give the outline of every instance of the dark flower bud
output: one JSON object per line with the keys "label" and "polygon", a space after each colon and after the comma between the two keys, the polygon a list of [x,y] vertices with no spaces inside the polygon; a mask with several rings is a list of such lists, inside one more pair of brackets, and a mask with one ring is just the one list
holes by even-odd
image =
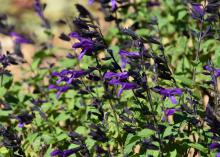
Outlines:
{"label": "dark flower bud", "polygon": [[90,127],[90,131],[89,135],[95,140],[103,142],[107,142],[108,141],[108,137],[107,139],[105,132],[102,131],[99,126],[95,125],[96,124],[91,124]]}
{"label": "dark flower bud", "polygon": [[60,39],[66,41],[70,41],[71,40],[70,37],[63,33],[61,33],[59,37]]}
{"label": "dark flower bud", "polygon": [[91,15],[87,9],[83,6],[79,4],[75,4],[76,8],[80,14],[79,16],[82,17],[86,18],[87,17],[91,16]]}
{"label": "dark flower bud", "polygon": [[32,114],[27,114],[29,113],[25,112],[21,114],[16,117],[16,118],[19,122],[18,127],[23,127],[25,125],[30,124],[35,116],[32,112]]}
{"label": "dark flower bud", "polygon": [[133,133],[133,135],[136,131],[136,129],[131,127],[127,125],[126,124],[123,128],[123,130],[124,130],[128,133]]}

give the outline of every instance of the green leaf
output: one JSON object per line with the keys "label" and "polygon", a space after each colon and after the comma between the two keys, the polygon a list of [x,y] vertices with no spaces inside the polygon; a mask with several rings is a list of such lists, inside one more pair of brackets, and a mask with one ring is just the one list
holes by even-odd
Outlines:
{"label": "green leaf", "polygon": [[187,78],[186,76],[176,76],[178,75],[174,76],[175,80],[180,81],[180,83],[184,85],[191,86],[192,84],[192,80]]}
{"label": "green leaf", "polygon": [[128,134],[125,142],[125,145],[128,145],[132,137],[134,137],[134,135],[132,134]]}
{"label": "green leaf", "polygon": [[163,134],[163,137],[165,137],[173,134],[173,130],[172,132],[173,127],[172,126],[168,126],[168,128],[167,126]]}
{"label": "green leaf", "polygon": [[[7,111],[7,110],[0,110],[0,117],[2,116],[7,116],[9,115],[12,114],[13,111]],[[1,118],[0,119],[1,119]]]}
{"label": "green leaf", "polygon": [[184,11],[180,11],[178,14],[178,16],[177,20],[181,20],[188,14],[186,10],[182,10]]}
{"label": "green leaf", "polygon": [[147,138],[155,134],[155,131],[148,129],[145,129],[141,130],[141,131],[137,133],[137,136],[144,138]]}
{"label": "green leaf", "polygon": [[35,133],[31,134],[28,134],[27,138],[26,139],[27,141],[31,142],[35,140],[37,138],[38,134],[39,133]]}
{"label": "green leaf", "polygon": [[65,113],[62,113],[58,115],[58,118],[57,116],[55,120],[56,122],[63,121],[64,121],[70,118],[70,115],[69,115]]}
{"label": "green leaf", "polygon": [[125,154],[129,154],[133,149],[134,145],[135,147],[136,142],[132,142],[134,143],[131,143],[125,146],[124,152]]}
{"label": "green leaf", "polygon": [[10,151],[5,147],[1,147],[0,150],[0,154],[6,154]]}
{"label": "green leaf", "polygon": [[68,139],[68,135],[64,133],[61,134],[56,137],[57,141],[61,141],[65,139]]}
{"label": "green leaf", "polygon": [[55,141],[54,137],[47,133],[42,135],[42,140],[43,138],[44,143],[49,144],[54,143],[54,139]]}
{"label": "green leaf", "polygon": [[136,142],[140,140],[140,137],[138,136],[136,136],[132,134],[128,134],[125,142],[125,147],[124,152],[125,154],[129,154],[133,149],[133,146],[135,146]]}
{"label": "green leaf", "polygon": [[31,65],[32,70],[36,70],[41,62],[41,59],[37,58],[39,59],[34,60],[32,64]]}
{"label": "green leaf", "polygon": [[147,151],[146,155],[147,153],[146,157],[147,156],[159,157],[159,151],[157,150],[149,150],[151,149],[147,150]]}
{"label": "green leaf", "polygon": [[88,133],[88,129],[87,128],[83,126],[78,126],[80,127],[76,127],[78,128],[74,131],[80,134],[84,135]]}
{"label": "green leaf", "polygon": [[190,143],[187,145],[198,150],[204,153],[208,153],[208,148],[207,148],[202,145],[198,143]]}
{"label": "green leaf", "polygon": [[141,29],[137,30],[137,35],[144,36],[145,35],[149,35],[149,34],[148,30],[143,28],[144,29]]}
{"label": "green leaf", "polygon": [[9,89],[13,82],[13,79],[11,75],[0,75],[0,87],[6,87],[4,88]]}
{"label": "green leaf", "polygon": [[91,150],[94,145],[95,145],[96,141],[90,138],[87,138],[85,142],[87,147],[88,147],[89,150]]}
{"label": "green leaf", "polygon": [[131,134],[128,134],[128,135],[125,142],[125,147],[124,152],[125,154],[129,154],[133,149],[133,148],[136,144],[141,138],[147,138],[155,134],[155,131],[148,129],[144,129],[142,130],[135,135]]}
{"label": "green leaf", "polygon": [[177,155],[177,150],[176,149],[174,150],[172,152],[171,151],[169,156],[172,157],[176,157]]}
{"label": "green leaf", "polygon": [[0,97],[3,97],[6,92],[6,89],[4,87],[0,87]]}
{"label": "green leaf", "polygon": [[51,144],[44,155],[44,157],[51,157],[50,153],[53,151],[52,146]]}

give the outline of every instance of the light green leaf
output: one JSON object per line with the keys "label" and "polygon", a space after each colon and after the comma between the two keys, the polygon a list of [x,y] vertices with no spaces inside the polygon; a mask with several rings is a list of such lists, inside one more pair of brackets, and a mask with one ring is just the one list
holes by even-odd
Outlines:
{"label": "light green leaf", "polygon": [[141,130],[141,131],[137,133],[137,136],[144,138],[147,138],[155,134],[155,131],[148,129],[145,129]]}
{"label": "light green leaf", "polygon": [[175,149],[174,151],[170,152],[170,157],[176,157],[177,155],[177,150]]}
{"label": "light green leaf", "polygon": [[180,20],[184,18],[187,14],[187,11],[185,10],[181,11],[178,13],[178,18],[176,19]]}
{"label": "light green leaf", "polygon": [[204,153],[208,153],[208,149],[202,145],[198,143],[190,143],[187,145],[198,150]]}
{"label": "light green leaf", "polygon": [[1,147],[0,150],[0,154],[6,154],[10,151],[5,147]]}

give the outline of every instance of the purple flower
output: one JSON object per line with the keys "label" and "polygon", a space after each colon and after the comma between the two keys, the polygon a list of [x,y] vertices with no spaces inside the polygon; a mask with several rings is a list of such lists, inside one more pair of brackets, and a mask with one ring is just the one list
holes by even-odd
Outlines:
{"label": "purple flower", "polygon": [[82,149],[81,146],[75,148],[69,149],[62,151],[58,149],[57,149],[53,151],[52,151],[50,155],[53,156],[58,156],[58,155],[62,157],[67,157],[75,153],[76,153]]}
{"label": "purple flower", "polygon": [[25,124],[26,124],[26,125],[31,123],[34,117],[34,114],[29,114],[26,112],[25,112],[17,116],[16,117],[16,118],[19,122],[18,127],[22,128]]}
{"label": "purple flower", "polygon": [[43,13],[43,11],[44,7],[41,5],[40,0],[35,0],[34,7],[37,14],[43,22],[43,26],[47,27],[45,28],[50,28],[50,25],[48,21],[45,17]]}
{"label": "purple flower", "polygon": [[17,32],[12,32],[10,33],[11,37],[13,37],[16,44],[21,44],[25,43],[27,44],[31,44],[34,42],[29,39],[27,39],[21,35],[16,33]]}
{"label": "purple flower", "polygon": [[81,39],[80,42],[76,43],[71,47],[76,48],[81,48],[82,50],[80,53],[80,54],[78,58],[80,61],[83,57],[83,56],[87,54],[87,55],[91,55],[94,49],[93,46],[93,41],[88,39]]}
{"label": "purple flower", "polygon": [[79,57],[77,58],[80,60],[82,59],[84,55],[91,55],[94,50],[94,43],[91,39],[87,39],[82,37],[77,33],[75,32],[73,32],[69,34],[69,36],[75,38],[79,40],[80,42],[75,43],[72,47],[75,49],[77,48],[81,48],[83,50],[80,53]]}
{"label": "purple flower", "polygon": [[217,77],[219,77],[220,75],[220,69],[217,69],[215,68],[211,65],[206,65],[203,67],[207,72],[208,70],[210,77],[211,75],[212,80],[210,82],[211,84],[216,85],[217,85]]}
{"label": "purple flower", "polygon": [[220,157],[220,152],[218,152],[215,157]]}
{"label": "purple flower", "polygon": [[92,71],[80,70],[71,70],[65,69],[60,72],[54,72],[50,75],[55,76],[59,78],[56,82],[58,85],[61,82],[66,82],[67,84],[71,84],[73,80],[82,76],[84,76],[90,73]]}
{"label": "purple flower", "polygon": [[141,55],[137,52],[130,52],[123,50],[121,50],[120,49],[119,54],[121,57],[122,68],[125,68],[126,67],[126,63],[128,62],[127,58],[132,58],[132,59],[141,57],[139,56]]}
{"label": "purple flower", "polygon": [[71,32],[71,34],[70,32],[68,36],[72,37],[73,38],[77,38],[75,39],[81,40],[83,38],[76,32]]}
{"label": "purple flower", "polygon": [[220,69],[213,68],[207,65],[206,64],[203,68],[208,71],[211,72],[213,71],[215,76],[215,77],[219,77],[220,75]]}
{"label": "purple flower", "polygon": [[164,101],[167,96],[171,101],[173,104],[177,104],[177,102],[174,96],[177,95],[182,95],[182,90],[178,88],[168,89],[166,89],[162,87],[157,86],[156,88],[155,86],[153,90],[157,93],[158,93],[163,96],[163,99]]}
{"label": "purple flower", "polygon": [[94,3],[94,0],[88,0],[88,4],[91,5]]}
{"label": "purple flower", "polygon": [[124,90],[129,90],[139,88],[139,86],[135,83],[123,82],[126,81],[129,76],[127,72],[113,73],[115,72],[107,72],[104,76],[104,78],[109,80],[109,82],[108,83],[112,85],[120,85],[121,87],[118,92],[117,94],[118,98]]}
{"label": "purple flower", "polygon": [[163,115],[162,121],[165,121],[167,117],[173,115],[176,111],[176,109],[172,108],[168,109],[167,108],[164,112],[164,117]]}
{"label": "purple flower", "polygon": [[172,108],[168,109],[165,110],[165,115],[168,116],[173,115],[175,113],[176,109]]}
{"label": "purple flower", "polygon": [[137,84],[133,83],[126,83],[122,82],[121,84],[122,86],[118,92],[117,94],[118,98],[124,90],[130,90],[139,88],[139,86]]}
{"label": "purple flower", "polygon": [[126,79],[128,78],[128,72],[122,72],[118,73],[112,72],[108,72],[106,73],[105,73],[104,77],[105,79],[109,79],[116,78],[117,80]]}
{"label": "purple flower", "polygon": [[62,151],[58,149],[57,149],[53,151],[52,151],[50,155],[53,156],[57,156],[57,155],[61,156],[62,155]]}
{"label": "purple flower", "polygon": [[[61,94],[67,91],[72,87],[70,86],[73,81],[73,80],[86,75],[90,73],[94,70],[96,69],[82,70],[71,70],[65,69],[60,72],[53,72],[51,75],[59,78],[58,79],[56,82],[57,85],[50,85],[49,84],[49,89],[54,89],[58,91],[56,95],[57,97],[58,99],[60,95]],[[66,84],[62,86],[59,86],[58,84],[62,82],[65,82]]]}
{"label": "purple flower", "polygon": [[[112,8],[112,10],[115,10],[117,6],[116,0],[110,0]],[[88,0],[88,4],[90,5],[94,3],[94,0]]]}
{"label": "purple flower", "polygon": [[216,142],[214,142],[210,144],[209,149],[220,149],[220,144]]}
{"label": "purple flower", "polygon": [[113,10],[115,10],[117,6],[116,5],[116,0],[111,0],[112,11]]}
{"label": "purple flower", "polygon": [[59,86],[53,85],[49,85],[49,87],[47,88],[52,89],[56,89],[57,91],[56,96],[57,100],[61,94],[64,93],[70,89],[70,86]]}
{"label": "purple flower", "polygon": [[199,20],[203,19],[204,15],[205,15],[205,11],[202,5],[198,3],[193,3],[192,6],[191,11],[192,9],[192,17],[195,19],[201,19]]}

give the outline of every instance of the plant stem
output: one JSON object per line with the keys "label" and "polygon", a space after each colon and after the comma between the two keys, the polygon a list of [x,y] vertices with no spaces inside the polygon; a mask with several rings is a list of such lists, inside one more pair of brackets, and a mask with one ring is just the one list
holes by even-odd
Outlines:
{"label": "plant stem", "polygon": [[162,140],[160,136],[160,133],[158,131],[159,129],[157,121],[154,113],[155,111],[154,112],[153,102],[151,96],[149,88],[147,91],[147,96],[151,109],[153,113],[153,122],[156,127],[157,131],[157,135],[158,135],[159,142],[160,156],[162,157],[163,156],[162,147]]}
{"label": "plant stem", "polygon": [[194,65],[193,70],[193,79],[192,77],[193,81],[193,85],[195,83],[196,79],[196,67],[199,61],[200,49],[202,40],[202,36],[203,32],[201,31],[203,31],[204,17],[201,19],[200,26],[199,32],[200,31],[198,39],[198,44],[196,52],[196,58],[195,56],[196,65]]}
{"label": "plant stem", "polygon": [[118,120],[116,111],[113,105],[111,100],[109,100],[109,102],[111,109],[112,110],[115,121],[118,134],[119,140],[119,147],[122,154],[123,154],[124,150],[123,152],[123,144],[121,138],[120,131],[119,126],[120,128],[119,121]]}
{"label": "plant stem", "polygon": [[[196,63],[197,64],[199,61],[199,55],[201,43],[202,39],[201,41],[202,33],[201,31],[198,39],[198,46],[196,51],[196,55],[195,59]],[[193,85],[195,83],[196,79],[196,65],[195,66],[194,64],[193,71]]]}

